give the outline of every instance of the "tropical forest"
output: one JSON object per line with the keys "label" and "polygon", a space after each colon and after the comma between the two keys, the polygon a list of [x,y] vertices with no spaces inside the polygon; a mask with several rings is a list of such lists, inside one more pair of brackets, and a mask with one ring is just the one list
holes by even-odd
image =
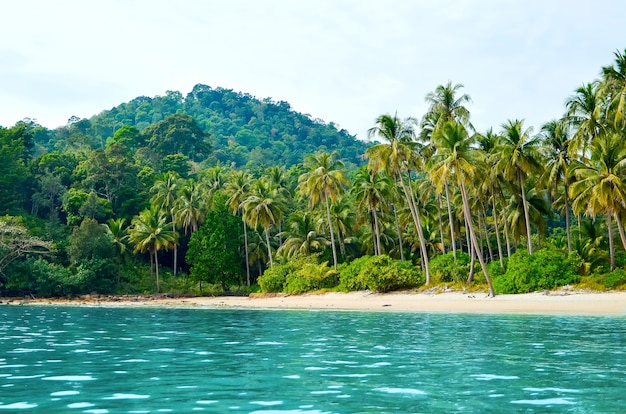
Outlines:
{"label": "tropical forest", "polygon": [[626,51],[614,53],[614,60],[599,67],[598,76],[564,96],[563,113],[534,130],[521,119],[509,119],[484,131],[475,130],[471,116],[471,95],[461,83],[444,82],[426,95],[427,113],[401,117],[392,109],[372,120],[365,142],[335,124],[294,111],[288,103],[198,83],[189,94],[168,90],[164,96],[141,96],[89,118],[70,117],[65,126],[50,130],[27,118],[12,126],[0,126],[0,296],[71,297],[82,295],[218,295],[370,290],[449,289],[485,292],[490,295],[548,290],[564,287],[599,290],[626,288]]}

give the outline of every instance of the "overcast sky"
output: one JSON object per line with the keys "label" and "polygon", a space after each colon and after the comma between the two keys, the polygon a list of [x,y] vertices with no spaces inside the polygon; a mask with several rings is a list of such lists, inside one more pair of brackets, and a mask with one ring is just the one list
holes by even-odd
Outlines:
{"label": "overcast sky", "polygon": [[400,117],[422,117],[426,109],[425,94],[448,81],[465,84],[463,91],[472,97],[472,122],[479,131],[499,127],[508,119],[524,119],[536,129],[545,122],[562,115],[566,98],[580,85],[598,78],[600,67],[614,62],[614,51],[626,49],[626,2],[621,0],[414,0],[88,0],[0,0],[0,125],[7,127],[28,116],[50,129],[66,124],[71,115],[86,118],[142,95],[164,95],[167,90],[177,90],[185,95],[198,83],[245,92],[260,98],[287,101],[297,111],[334,123],[363,139],[379,114],[397,112]]}

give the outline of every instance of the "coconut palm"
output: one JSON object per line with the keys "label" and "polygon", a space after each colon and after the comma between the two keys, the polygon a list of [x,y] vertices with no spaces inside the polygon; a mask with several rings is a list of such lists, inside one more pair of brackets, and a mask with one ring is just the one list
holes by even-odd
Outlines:
{"label": "coconut palm", "polygon": [[249,248],[247,226],[245,219],[243,217],[243,203],[248,196],[252,182],[252,176],[248,173],[244,171],[233,170],[230,175],[225,187],[229,197],[227,202],[232,213],[239,216],[240,212],[243,226],[244,241],[246,268],[246,276],[247,286],[250,286],[251,282],[250,271]]}
{"label": "coconut palm", "polygon": [[[166,212],[170,214],[174,232],[176,232],[175,218],[176,202],[177,194],[180,183],[180,177],[176,172],[169,171],[156,180],[150,191],[152,193],[151,204],[156,206]],[[173,251],[173,272],[175,277],[177,273],[177,265],[178,251],[177,246],[174,246]]]}
{"label": "coconut palm", "polygon": [[430,284],[430,274],[427,248],[423,233],[419,211],[410,186],[405,177],[409,178],[418,143],[415,140],[414,121],[410,119],[402,121],[396,116],[386,114],[378,117],[376,121],[376,125],[368,130],[368,135],[372,138],[381,137],[385,142],[369,148],[365,153],[368,160],[368,168],[375,173],[381,170],[385,172],[400,184],[411,213],[420,245],[421,257],[426,278],[425,285]]}
{"label": "coconut palm", "polygon": [[119,287],[121,272],[121,265],[127,253],[129,236],[126,228],[124,225],[126,220],[122,217],[117,219],[109,219],[103,226],[106,232],[110,237],[114,246],[116,254],[117,270],[117,279],[116,283]]}
{"label": "coconut palm", "polygon": [[129,234],[129,240],[135,246],[133,251],[143,253],[147,252],[150,254],[151,262],[155,264],[156,274],[156,282],[157,292],[160,292],[158,252],[161,250],[168,250],[178,243],[178,234],[172,230],[172,223],[167,221],[167,214],[158,208],[153,207],[143,211],[133,219],[131,228]]}
{"label": "coconut palm", "polygon": [[611,108],[613,112],[614,124],[615,128],[622,128],[626,123],[626,48],[622,54],[619,50],[614,53],[615,57],[615,63],[606,67],[602,67],[603,85],[603,92],[606,93],[611,101]]}
{"label": "coconut palm", "polygon": [[427,93],[425,100],[430,106],[425,118],[430,119],[434,121],[434,130],[441,126],[446,122],[453,121],[468,126],[473,130],[473,128],[470,123],[470,112],[464,105],[471,102],[471,97],[465,93],[458,97],[457,94],[465,85],[459,84],[452,85],[451,80],[445,85],[440,85],[436,87],[435,91]]}
{"label": "coconut palm", "polygon": [[287,221],[287,228],[282,235],[285,239],[284,243],[279,247],[278,252],[284,252],[288,258],[299,254],[309,255],[313,253],[321,252],[326,246],[330,244],[329,240],[322,234],[317,231],[315,218],[311,211],[296,211],[290,215]]}
{"label": "coconut palm", "polygon": [[461,192],[464,212],[468,226],[468,231],[472,245],[476,252],[483,272],[489,287],[489,294],[493,297],[495,293],[484,258],[475,233],[466,184],[472,179],[482,158],[478,151],[472,148],[472,142],[464,126],[455,122],[446,122],[433,133],[433,140],[437,147],[436,160],[430,173],[431,177],[438,177],[435,181],[439,183],[439,189],[443,189],[443,181],[454,179]]}
{"label": "coconut palm", "polygon": [[253,183],[250,195],[246,199],[242,205],[244,213],[244,218],[251,227],[255,228],[261,224],[265,232],[265,239],[270,265],[273,266],[273,259],[269,235],[271,226],[274,225],[281,220],[286,210],[286,203],[283,197],[265,181],[261,179],[257,179]]}
{"label": "coconut palm", "polygon": [[327,221],[330,237],[334,268],[337,269],[337,255],[334,231],[331,218],[330,206],[331,202],[335,202],[340,195],[344,193],[346,187],[349,183],[343,172],[343,162],[336,159],[337,153],[318,152],[308,156],[304,159],[304,166],[308,171],[300,176],[298,181],[300,193],[306,196],[309,200],[309,207],[313,208],[317,206],[322,205],[326,211]]}
{"label": "coconut palm", "polygon": [[501,171],[505,179],[513,181],[518,186],[522,201],[526,230],[528,253],[532,254],[533,250],[531,234],[531,224],[529,214],[529,209],[526,197],[527,190],[525,186],[528,175],[533,174],[541,170],[541,166],[539,150],[539,146],[541,142],[539,138],[531,136],[532,128],[525,129],[522,120],[510,120],[503,125],[503,130],[501,136],[501,142],[494,154],[497,159],[496,168]]}
{"label": "coconut palm", "polygon": [[577,181],[570,187],[573,209],[578,212],[582,212],[591,217],[595,217],[599,214],[605,214],[609,240],[609,249],[611,270],[615,270],[615,257],[612,230],[612,219],[616,220],[623,246],[626,250],[626,237],[622,223],[620,219],[626,208],[626,184],[623,180],[626,169],[626,147],[623,143],[623,137],[617,133],[604,134],[591,143],[591,156],[588,164],[577,162],[572,165],[572,169]]}
{"label": "coconut palm", "polygon": [[567,113],[566,118],[567,122],[576,129],[569,146],[570,157],[576,158],[577,156],[585,158],[588,146],[598,135],[604,131],[603,119],[605,107],[604,100],[604,96],[599,93],[600,82],[594,82],[585,84],[575,90],[575,94],[568,98],[566,102]]}
{"label": "coconut palm", "polygon": [[208,207],[206,201],[204,187],[199,183],[192,179],[188,179],[180,188],[178,197],[175,206],[175,222],[183,228],[185,235],[197,231],[199,226],[205,221]]}

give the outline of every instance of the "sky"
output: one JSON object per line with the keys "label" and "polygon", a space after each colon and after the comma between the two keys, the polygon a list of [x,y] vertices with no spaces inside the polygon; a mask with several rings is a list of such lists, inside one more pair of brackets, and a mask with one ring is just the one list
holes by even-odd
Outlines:
{"label": "sky", "polygon": [[564,102],[580,85],[598,79],[601,67],[614,63],[614,52],[626,50],[626,2],[619,0],[339,0],[0,0],[0,126],[9,127],[27,117],[50,129],[65,125],[72,115],[85,119],[139,96],[164,95],[169,89],[187,95],[196,83],[225,88],[263,98],[289,102],[292,109],[335,124],[363,140],[381,113],[421,119],[428,108],[425,95],[448,82],[464,84],[462,91],[470,96],[471,121],[478,131],[497,130],[509,119],[522,119],[537,132],[543,123],[564,115]]}

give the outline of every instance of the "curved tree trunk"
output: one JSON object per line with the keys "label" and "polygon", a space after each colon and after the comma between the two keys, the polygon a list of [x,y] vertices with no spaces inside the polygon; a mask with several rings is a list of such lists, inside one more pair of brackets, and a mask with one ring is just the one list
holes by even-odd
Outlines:
{"label": "curved tree trunk", "polygon": [[446,253],[445,240],[444,235],[443,224],[441,204],[441,195],[437,193],[437,207],[439,226],[442,253],[444,254]]}
{"label": "curved tree trunk", "polygon": [[403,247],[402,234],[402,230],[399,224],[399,221],[395,204],[392,205],[394,212],[395,222],[397,230],[399,243],[400,255],[401,260],[403,261],[405,260],[404,255]]}
{"label": "curved tree trunk", "polygon": [[492,282],[488,271],[481,251],[479,247],[473,227],[472,220],[467,194],[464,183],[461,180],[460,184],[463,201],[463,204],[468,224],[468,229],[472,244],[474,247],[477,256],[489,287],[489,294],[491,297],[495,297],[495,292],[493,288]]}
{"label": "curved tree trunk", "polygon": [[487,225],[487,221],[485,209],[484,205],[481,202],[481,205],[483,208],[480,213],[482,217],[483,230],[485,235],[485,241],[488,249],[489,257],[490,261],[493,261],[493,252],[492,247],[490,241],[488,229]]}
{"label": "curved tree trunk", "polygon": [[495,229],[497,242],[499,259],[501,267],[502,272],[506,271],[505,270],[503,258],[503,253],[501,239],[499,231],[499,228],[497,212],[496,207],[495,198],[496,197],[492,196],[492,203],[494,222]]}
{"label": "curved tree trunk", "polygon": [[526,197],[524,183],[524,179],[519,179],[521,191],[522,199],[524,214],[526,227],[527,239],[527,243],[528,253],[531,254],[533,253],[532,239],[531,234],[531,230],[529,214],[529,210],[528,203]]}
{"label": "curved tree trunk", "polygon": [[615,270],[615,258],[614,245],[612,227],[612,214],[611,212],[607,212],[606,217],[607,226],[609,242],[610,264],[610,270],[613,271]]}
{"label": "curved tree trunk", "polygon": [[401,184],[409,205],[410,210],[412,214],[418,235],[420,243],[421,254],[425,273],[425,285],[430,285],[430,278],[429,263],[426,245],[421,223],[421,220],[418,213],[417,206],[414,201],[413,195],[411,190],[407,187],[402,174],[399,174]]}
{"label": "curved tree trunk", "polygon": [[270,243],[269,234],[269,227],[268,227],[264,229],[265,231],[266,241],[269,259],[270,259],[270,267],[273,267],[273,260]]}
{"label": "curved tree trunk", "polygon": [[626,250],[626,236],[623,225],[618,214],[615,213],[615,220],[616,220],[619,233],[621,240],[625,250]]}
{"label": "curved tree trunk", "polygon": [[381,255],[382,253],[380,237],[379,225],[378,220],[377,213],[375,208],[372,208],[373,218],[374,229],[375,231],[376,255]]}

